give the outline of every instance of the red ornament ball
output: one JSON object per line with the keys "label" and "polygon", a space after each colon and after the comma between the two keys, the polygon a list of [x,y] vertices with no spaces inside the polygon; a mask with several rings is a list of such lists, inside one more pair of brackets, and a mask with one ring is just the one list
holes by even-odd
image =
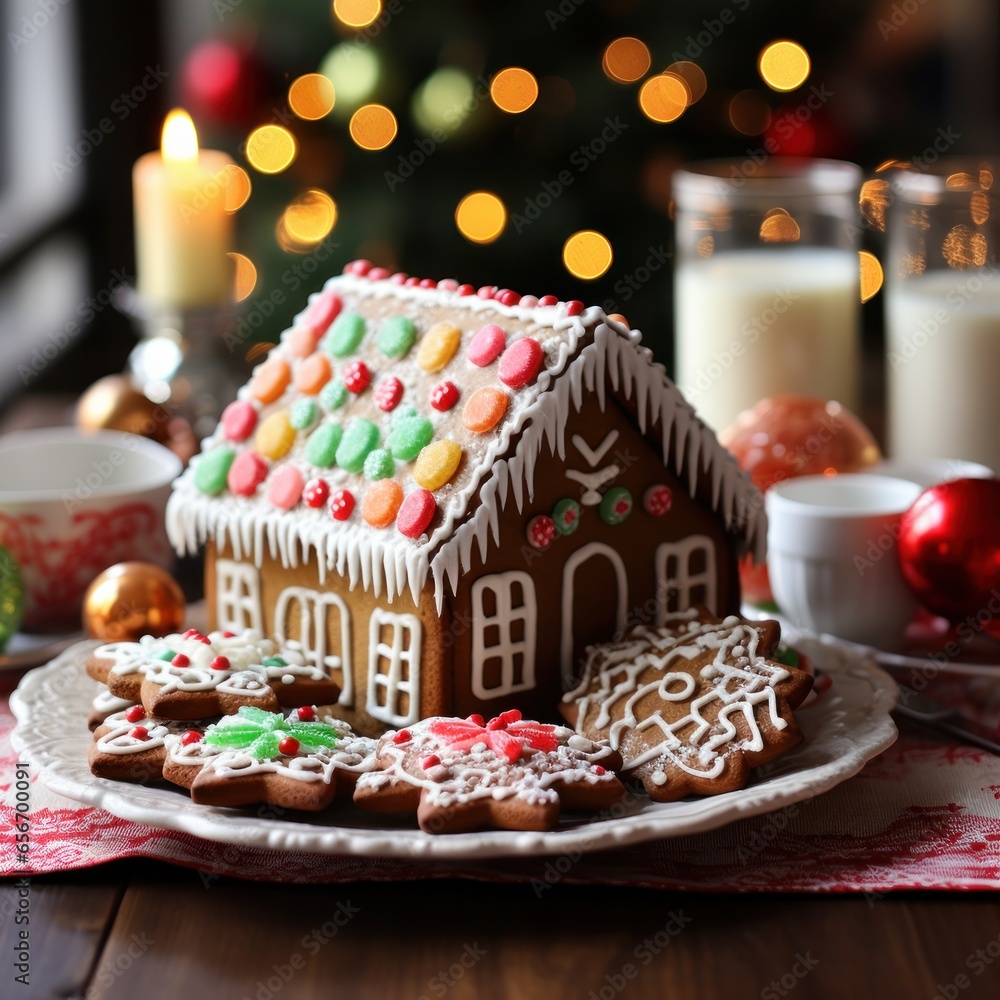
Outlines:
{"label": "red ornament ball", "polygon": [[297,716],[302,721],[313,721],[317,717],[313,706],[306,706],[302,706],[297,709]]}
{"label": "red ornament ball", "polygon": [[993,634],[1000,634],[1000,622],[994,622],[988,606],[1000,582],[1000,479],[961,479],[937,485],[922,493],[902,518],[898,543],[899,560],[904,577],[918,599],[927,609],[954,622],[973,616],[990,615],[984,626]]}

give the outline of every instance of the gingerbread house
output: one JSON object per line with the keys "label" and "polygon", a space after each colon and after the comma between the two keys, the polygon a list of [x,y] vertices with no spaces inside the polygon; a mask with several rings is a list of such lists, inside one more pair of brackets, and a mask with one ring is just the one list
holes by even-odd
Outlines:
{"label": "gingerbread house", "polygon": [[586,645],[697,604],[723,614],[739,608],[738,558],[747,552],[762,556],[766,529],[761,497],[641,343],[639,335],[595,307],[445,281],[420,281],[357,262],[315,294],[226,412],[201,454],[177,482],[168,507],[168,533],[181,554],[207,547],[206,591],[213,628],[258,628],[330,672],[342,684],[340,714],[363,733],[374,733],[436,714],[493,714],[514,705],[533,717],[548,718],[576,678]]}

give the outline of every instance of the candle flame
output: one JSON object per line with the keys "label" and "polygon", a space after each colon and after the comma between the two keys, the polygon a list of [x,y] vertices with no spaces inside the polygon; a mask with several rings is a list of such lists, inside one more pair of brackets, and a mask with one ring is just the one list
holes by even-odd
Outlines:
{"label": "candle flame", "polygon": [[191,117],[182,109],[174,109],[168,113],[163,126],[161,138],[161,151],[165,161],[176,163],[192,163],[197,161],[198,153],[197,133]]}

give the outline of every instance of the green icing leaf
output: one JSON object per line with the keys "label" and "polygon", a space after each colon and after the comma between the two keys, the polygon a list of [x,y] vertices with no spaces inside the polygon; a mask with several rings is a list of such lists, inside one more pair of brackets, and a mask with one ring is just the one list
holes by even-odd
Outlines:
{"label": "green icing leaf", "polygon": [[[252,706],[241,706],[238,710],[237,717],[254,722],[259,725],[266,725],[271,724],[274,719],[281,719],[280,714],[271,712]],[[283,661],[281,665],[285,665]]]}
{"label": "green icing leaf", "polygon": [[279,744],[281,738],[277,733],[269,731],[261,734],[251,745],[249,749],[256,760],[272,759],[280,755]]}
{"label": "green icing leaf", "polygon": [[338,738],[336,731],[328,724],[315,721],[306,722],[293,718],[287,719],[282,713],[272,713],[250,706],[241,706],[236,716],[228,716],[208,728],[204,737],[205,744],[228,750],[248,750],[256,760],[272,759],[280,756],[279,744],[285,736],[292,736],[298,740],[300,745],[310,750],[335,748]]}

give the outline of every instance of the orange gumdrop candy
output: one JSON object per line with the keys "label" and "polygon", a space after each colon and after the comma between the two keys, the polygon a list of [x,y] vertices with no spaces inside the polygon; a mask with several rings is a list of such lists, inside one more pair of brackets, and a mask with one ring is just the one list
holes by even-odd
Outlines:
{"label": "orange gumdrop candy", "polygon": [[509,401],[507,394],[495,388],[486,387],[478,390],[467,400],[462,415],[462,422],[465,428],[476,433],[481,433],[491,430],[503,417],[506,412]]}
{"label": "orange gumdrop candy", "polygon": [[266,404],[274,402],[282,396],[291,379],[291,373],[288,363],[282,358],[278,357],[270,359],[260,366],[254,374],[250,386],[252,395],[262,403]]}
{"label": "orange gumdrop candy", "polygon": [[305,395],[316,395],[329,381],[332,375],[332,366],[329,358],[326,354],[317,352],[304,360],[299,366],[295,375],[295,388]]}
{"label": "orange gumdrop candy", "polygon": [[385,528],[390,526],[395,520],[404,498],[402,487],[394,479],[384,479],[372,483],[368,488],[362,501],[362,517],[371,526],[377,528]]}
{"label": "orange gumdrop candy", "polygon": [[289,351],[295,356],[304,358],[309,356],[316,348],[318,340],[313,329],[309,327],[297,327],[290,332],[285,340]]}

